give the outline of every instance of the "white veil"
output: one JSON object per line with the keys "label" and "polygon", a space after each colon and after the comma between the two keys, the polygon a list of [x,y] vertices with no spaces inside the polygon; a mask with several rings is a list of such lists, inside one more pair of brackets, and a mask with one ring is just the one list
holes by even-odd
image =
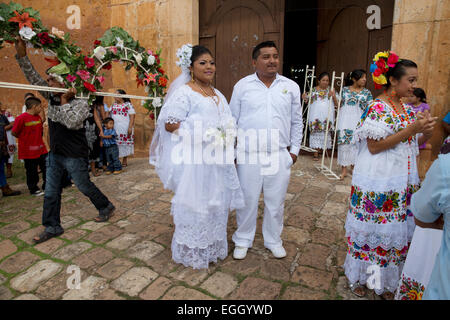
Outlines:
{"label": "white veil", "polygon": [[190,62],[190,56],[189,54],[182,57],[179,55],[186,52],[181,52],[185,47],[192,48],[192,45],[186,45],[178,50],[177,54],[180,58],[180,62],[176,64],[182,67],[182,72],[171,84],[168,91],[163,105],[159,114],[149,151],[149,163],[155,166],[155,170],[163,183],[165,188],[173,191],[174,186],[172,182],[172,177],[173,173],[171,160],[170,156],[175,142],[171,139],[173,135],[165,130],[165,125],[167,118],[167,111],[174,93],[182,86],[189,82],[191,78],[189,69],[188,68],[188,62]]}

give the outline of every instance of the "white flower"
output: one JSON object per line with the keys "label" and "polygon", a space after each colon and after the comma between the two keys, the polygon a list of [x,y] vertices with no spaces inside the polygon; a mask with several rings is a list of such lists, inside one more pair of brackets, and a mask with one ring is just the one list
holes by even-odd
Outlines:
{"label": "white flower", "polygon": [[133,56],[138,64],[141,64],[143,58],[141,54],[140,53],[136,55],[134,53]]}
{"label": "white flower", "polygon": [[52,27],[52,29],[51,33],[61,39],[64,39],[64,31],[58,29],[54,27]]}
{"label": "white flower", "polygon": [[5,20],[1,15],[0,17],[0,21],[5,21]]}
{"label": "white flower", "polygon": [[94,53],[95,57],[99,60],[102,60],[105,56],[107,52],[105,48],[101,46],[99,46],[94,49]]}
{"label": "white flower", "polygon": [[162,106],[162,99],[160,98],[155,98],[152,103],[153,107],[158,108]]}
{"label": "white flower", "polygon": [[186,44],[177,50],[176,56],[180,59],[176,62],[177,66],[178,66],[185,70],[188,69],[191,64],[192,49],[192,45],[190,44]]}
{"label": "white flower", "polygon": [[23,40],[31,40],[36,34],[31,28],[27,27],[22,27],[19,32],[20,35]]}
{"label": "white flower", "polygon": [[123,51],[124,47],[124,42],[120,37],[116,37],[117,43],[116,42],[116,47],[118,47],[122,49]]}
{"label": "white flower", "polygon": [[153,55],[149,55],[148,59],[147,60],[147,64],[150,66],[154,64],[156,60],[156,59]]}

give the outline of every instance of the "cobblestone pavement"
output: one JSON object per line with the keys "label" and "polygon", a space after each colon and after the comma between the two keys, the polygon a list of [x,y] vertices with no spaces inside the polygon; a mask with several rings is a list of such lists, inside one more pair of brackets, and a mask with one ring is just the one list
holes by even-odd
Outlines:
{"label": "cobblestone pavement", "polygon": [[[28,195],[25,183],[12,185],[26,194],[9,198],[0,198],[0,299],[244,299],[357,299],[348,289],[342,266],[346,253],[344,226],[351,179],[347,177],[343,182],[327,180],[315,167],[311,156],[301,156],[293,168],[285,206],[285,226],[282,236],[288,257],[276,260],[263,245],[261,232],[262,216],[259,216],[255,242],[245,260],[235,261],[232,257],[234,245],[230,239],[237,226],[234,212],[230,215],[228,231],[229,256],[217,264],[211,264],[208,270],[199,271],[174,263],[171,259],[170,245],[174,227],[169,211],[172,194],[164,190],[155,172],[145,159],[130,159],[128,167],[121,175],[102,175],[91,180],[108,196],[117,208],[115,215],[106,223],[96,223],[92,220],[97,214],[93,204],[74,187],[64,190],[62,198],[62,222],[65,232],[62,236],[37,245],[32,245],[32,238],[44,228],[40,225],[43,199]],[[67,271],[72,264],[81,268],[81,289],[68,289],[67,281],[72,274]],[[378,299],[371,291],[366,299]],[[260,202],[260,215],[264,208]]]}

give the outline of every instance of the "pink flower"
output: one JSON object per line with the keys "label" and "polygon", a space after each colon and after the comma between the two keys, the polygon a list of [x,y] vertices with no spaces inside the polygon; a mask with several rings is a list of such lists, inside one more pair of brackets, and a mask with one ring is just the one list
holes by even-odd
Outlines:
{"label": "pink flower", "polygon": [[381,104],[377,104],[375,107],[375,109],[377,113],[381,113],[384,112],[384,106]]}
{"label": "pink flower", "polygon": [[96,77],[99,82],[102,83],[104,82],[105,78],[102,76],[98,76]]}
{"label": "pink flower", "polygon": [[85,70],[80,70],[75,73],[80,76],[80,77],[83,81],[87,81],[90,77],[91,76],[89,72]]}
{"label": "pink flower", "polygon": [[72,75],[67,75],[66,79],[68,80],[66,81],[73,82],[76,80],[76,76]]}
{"label": "pink flower", "polygon": [[154,55],[154,52],[153,54],[152,50],[149,49],[147,52],[149,55]]}
{"label": "pink flower", "polygon": [[144,80],[144,82],[148,83],[147,84],[147,85],[151,82],[156,82],[156,79],[155,79],[158,74],[156,73],[154,74],[146,74],[146,76]]}
{"label": "pink flower", "polygon": [[109,50],[113,52],[115,54],[117,54],[117,47],[110,47]]}

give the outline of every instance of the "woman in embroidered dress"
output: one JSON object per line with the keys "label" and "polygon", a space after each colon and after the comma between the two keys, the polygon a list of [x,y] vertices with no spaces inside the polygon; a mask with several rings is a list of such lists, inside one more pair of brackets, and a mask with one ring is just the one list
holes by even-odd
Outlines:
{"label": "woman in embroidered dress", "polygon": [[16,141],[15,137],[11,133],[15,118],[7,109],[5,105],[3,105],[0,101],[0,114],[2,114],[8,119],[9,123],[9,125],[5,127],[6,132],[8,141],[7,149],[9,154],[9,158],[6,164],[7,173],[6,174],[6,178],[8,179],[12,177],[12,166],[16,149]]}
{"label": "woman in embroidered dress", "polygon": [[349,73],[345,80],[345,86],[342,91],[342,105],[339,112],[339,117],[337,125],[338,158],[337,159],[338,164],[342,166],[342,172],[340,176],[341,180],[345,178],[348,166],[354,166],[357,149],[356,144],[352,141],[353,133],[360,119],[362,114],[365,109],[373,99],[371,92],[365,87],[366,83],[366,70],[358,69]]}
{"label": "woman in embroidered dress", "polygon": [[[215,64],[210,52],[206,47],[185,45],[176,53],[181,59],[182,75],[173,82],[170,88],[164,105],[158,118],[157,125],[150,149],[150,163],[153,164],[165,188],[174,191],[171,209],[175,226],[175,230],[172,241],[172,257],[175,262],[197,269],[208,268],[210,262],[215,262],[219,259],[225,259],[228,253],[227,236],[227,224],[229,211],[244,206],[244,200],[234,163],[234,146],[236,134],[236,124],[225,97],[210,85],[215,75]],[[192,82],[189,74],[192,70]]]}
{"label": "woman in embroidered dress", "polygon": [[[123,158],[122,162],[122,166],[125,167],[127,166],[127,160],[128,156],[134,154],[134,135],[135,111],[132,105],[129,98],[120,98],[116,97],[115,102],[110,109],[110,115],[114,121],[114,128],[119,136],[116,139],[119,150],[119,158]],[[123,89],[117,90],[117,94],[127,94]]]}
{"label": "woman in embroidered dress", "polygon": [[[409,209],[411,195],[419,188],[419,180],[416,162],[419,144],[431,136],[436,119],[427,114],[417,117],[411,108],[402,104],[400,98],[411,95],[416,85],[418,76],[417,65],[409,60],[401,60],[392,52],[380,52],[375,57],[371,70],[377,90],[384,85],[386,91],[370,104],[363,114],[354,133],[354,138],[359,144],[352,181],[350,203],[345,226],[348,245],[348,251],[344,267],[352,292],[359,296],[364,296],[367,292],[364,286],[366,283],[385,299],[392,299],[397,286],[415,226],[413,216]],[[417,133],[423,133],[423,137],[416,138]]]}
{"label": "woman in embroidered dress", "polygon": [[[330,82],[330,77],[327,72],[323,72],[317,77],[318,85],[312,89],[310,93],[311,97],[311,100],[308,123],[310,132],[309,143],[309,147],[320,151],[324,148],[325,140],[325,134],[328,116],[330,120],[329,126],[330,130],[327,137],[327,149],[331,148],[332,143],[331,132],[333,130],[334,120],[334,105],[337,105],[337,99],[334,90],[330,90],[329,86]],[[306,103],[309,99],[309,95],[305,92],[302,96]],[[314,152],[314,160],[318,161],[318,152]],[[332,99],[331,104],[331,110],[330,107],[330,99]]]}

